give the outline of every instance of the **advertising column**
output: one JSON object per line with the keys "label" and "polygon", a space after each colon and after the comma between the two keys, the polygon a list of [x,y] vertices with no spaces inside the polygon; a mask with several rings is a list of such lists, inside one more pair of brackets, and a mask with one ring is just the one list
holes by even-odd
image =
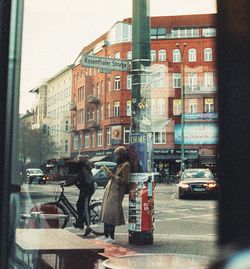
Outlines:
{"label": "advertising column", "polygon": [[131,103],[132,107],[131,128],[129,151],[131,167],[131,183],[129,197],[129,243],[134,244],[153,244],[153,239],[153,180],[151,172],[152,170],[152,138],[150,112],[150,93],[151,87],[147,82],[147,78],[150,67],[150,31],[149,0],[133,0],[132,51],[132,98]]}
{"label": "advertising column", "polygon": [[131,162],[131,181],[129,195],[129,218],[128,223],[129,239],[129,243],[134,244],[153,244],[154,214],[154,191],[155,183],[151,172],[148,172],[151,166],[151,153],[147,149],[147,133],[140,132],[140,133],[131,134],[130,138],[129,155]]}

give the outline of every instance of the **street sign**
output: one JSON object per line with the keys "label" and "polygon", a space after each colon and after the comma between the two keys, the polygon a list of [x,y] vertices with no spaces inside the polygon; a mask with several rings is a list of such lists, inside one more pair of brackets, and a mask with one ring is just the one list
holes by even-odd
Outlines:
{"label": "street sign", "polygon": [[129,70],[129,61],[125,60],[116,59],[114,58],[100,57],[88,55],[83,55],[82,59],[81,60],[81,65],[85,67],[96,68],[108,70],[119,71],[124,71],[128,72]]}

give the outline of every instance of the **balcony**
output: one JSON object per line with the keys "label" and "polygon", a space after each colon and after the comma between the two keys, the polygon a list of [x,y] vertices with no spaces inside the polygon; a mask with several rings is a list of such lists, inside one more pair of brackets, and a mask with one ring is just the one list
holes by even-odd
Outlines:
{"label": "balcony", "polygon": [[73,111],[77,109],[76,103],[75,102],[71,102],[70,105],[70,110]]}
{"label": "balcony", "polygon": [[186,96],[188,94],[207,94],[216,93],[217,91],[217,87],[215,86],[210,86],[199,85],[195,86],[191,86],[193,87],[187,86],[185,86],[185,92]]}
{"label": "balcony", "polygon": [[112,117],[105,120],[104,123],[106,125],[116,125],[123,124],[127,125],[125,124],[130,124],[130,116],[120,116],[118,117]]}
{"label": "balcony", "polygon": [[91,119],[87,121],[87,128],[89,129],[93,129],[91,128],[95,129],[97,129],[101,126],[100,125],[99,121],[96,121],[95,119]]}
{"label": "balcony", "polygon": [[87,101],[90,105],[90,103],[99,104],[100,102],[100,97],[93,94],[91,94],[87,97]]}

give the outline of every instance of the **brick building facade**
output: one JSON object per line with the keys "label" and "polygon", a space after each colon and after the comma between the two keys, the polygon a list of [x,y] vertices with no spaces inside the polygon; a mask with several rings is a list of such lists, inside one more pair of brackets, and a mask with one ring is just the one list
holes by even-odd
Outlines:
{"label": "brick building facade", "polygon": [[[182,78],[184,83],[185,99],[184,131],[185,135],[185,154],[187,166],[215,165],[217,137],[217,131],[216,65],[216,53],[215,40],[216,32],[215,25],[216,15],[211,14],[195,15],[156,17],[151,17],[151,65],[150,74],[145,78],[150,86],[150,98],[151,120],[154,148],[154,165],[157,170],[163,167],[172,174],[176,173],[179,169],[180,162],[180,142],[181,84]],[[121,22],[115,23],[112,28],[83,49],[76,60],[72,72],[72,101],[71,105],[72,125],[72,157],[79,153],[88,154],[94,161],[112,158],[112,152],[114,147],[119,144],[129,144],[131,105],[131,74],[127,72],[111,71],[84,67],[81,63],[82,55],[87,54],[102,57],[107,57],[131,60],[132,56],[131,38],[132,34],[131,19],[126,19]],[[181,72],[182,64],[184,68],[183,79]]]}

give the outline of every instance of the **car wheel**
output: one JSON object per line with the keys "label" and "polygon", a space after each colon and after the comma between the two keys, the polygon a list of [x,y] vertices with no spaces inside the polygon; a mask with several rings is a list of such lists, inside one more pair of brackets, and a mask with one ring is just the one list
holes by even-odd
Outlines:
{"label": "car wheel", "polygon": [[183,195],[179,193],[178,195],[179,199],[184,199],[184,196]]}

